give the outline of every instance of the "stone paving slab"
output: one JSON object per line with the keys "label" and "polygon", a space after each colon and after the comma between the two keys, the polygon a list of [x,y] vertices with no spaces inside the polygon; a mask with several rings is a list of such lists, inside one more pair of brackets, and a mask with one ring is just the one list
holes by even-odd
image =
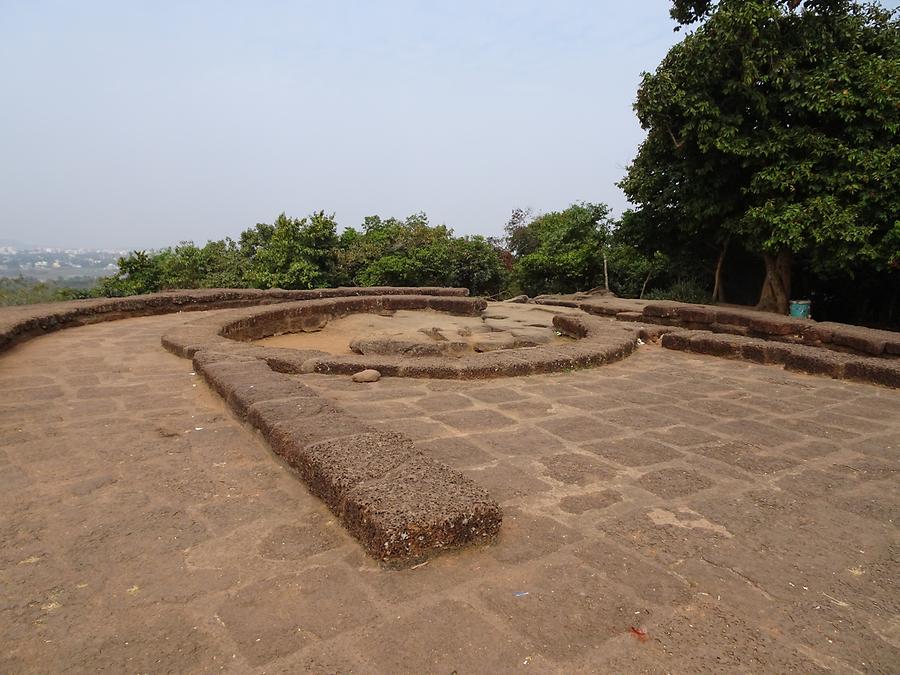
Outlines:
{"label": "stone paving slab", "polygon": [[[186,361],[161,350],[158,338],[190,318],[171,315],[92,325],[37,338],[0,356],[0,629],[0,672],[412,672],[897,672],[900,668],[900,536],[896,530],[900,507],[900,395],[894,390],[647,345],[619,364],[561,374],[472,382],[396,379],[361,386],[339,376],[300,375],[296,380],[382,434],[413,430],[421,453],[503,488],[504,527],[496,544],[437,558],[417,569],[387,571],[371,560],[320,501],[275,460],[261,439],[241,425]],[[483,426],[466,426],[448,414],[474,412]],[[570,417],[584,426],[552,423]]]}

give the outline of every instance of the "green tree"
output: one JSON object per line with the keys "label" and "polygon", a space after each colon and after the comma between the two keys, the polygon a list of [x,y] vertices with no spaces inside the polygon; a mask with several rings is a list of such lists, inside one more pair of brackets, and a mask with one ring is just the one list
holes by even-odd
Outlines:
{"label": "green tree", "polygon": [[184,288],[188,289],[200,287],[207,271],[202,250],[191,241],[183,241],[173,249],[166,249],[160,252],[158,262],[160,269],[160,286],[163,290]]}
{"label": "green tree", "polygon": [[161,290],[163,275],[161,260],[161,254],[141,250],[132,252],[125,256],[120,257],[117,261],[118,270],[114,275],[100,279],[97,289],[99,295],[111,297],[150,293]]}
{"label": "green tree", "polygon": [[443,225],[430,226],[426,214],[416,213],[402,220],[394,218],[383,219],[378,216],[366,217],[360,231],[350,227],[341,234],[340,269],[349,283],[365,286],[380,285],[413,286],[464,286],[477,295],[498,295],[505,285],[507,273],[498,249],[484,237],[455,237],[450,229]]}
{"label": "green tree", "polygon": [[612,226],[608,207],[604,204],[582,203],[575,203],[563,211],[546,213],[529,221],[515,213],[506,229],[508,246],[516,258],[513,272],[517,285],[528,295],[544,293],[567,293],[603,285],[603,258]]}
{"label": "green tree", "polygon": [[[54,281],[41,281],[20,275],[16,277],[0,277],[0,306],[20,305],[61,301],[89,297],[91,291],[83,285],[88,278],[80,277]],[[70,284],[78,284],[79,287],[75,287]]]}
{"label": "green tree", "polygon": [[493,243],[485,237],[477,235],[451,238],[449,242],[449,266],[446,284],[450,286],[468,288],[473,295],[499,296],[505,288],[509,277],[508,270],[502,259],[502,251]]}
{"label": "green tree", "polygon": [[900,260],[900,29],[896,11],[848,0],[675,0],[671,14],[683,25],[700,23],[683,41],[672,48],[654,74],[644,73],[635,108],[647,136],[621,185],[631,201],[639,206],[640,220],[655,238],[673,245],[699,239],[714,250],[731,241],[759,254],[767,267],[758,306],[786,312],[795,259],[819,276],[852,275],[862,267],[896,275]]}
{"label": "green tree", "polygon": [[204,270],[201,286],[207,288],[240,288],[246,286],[245,277],[246,260],[237,243],[229,238],[223,240],[209,241],[201,250],[201,257]]}
{"label": "green tree", "polygon": [[270,288],[301,289],[330,286],[333,282],[337,262],[336,249],[338,241],[334,217],[318,211],[307,218],[297,219],[287,217],[283,212],[272,226],[259,225],[241,235],[241,249],[248,258],[245,279],[251,287]]}

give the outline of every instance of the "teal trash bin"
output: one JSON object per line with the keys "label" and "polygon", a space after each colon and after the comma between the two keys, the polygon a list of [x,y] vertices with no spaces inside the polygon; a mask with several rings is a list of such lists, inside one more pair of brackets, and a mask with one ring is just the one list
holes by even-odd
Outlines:
{"label": "teal trash bin", "polygon": [[803,318],[807,319],[811,317],[811,302],[808,300],[794,300],[790,302],[790,316],[798,318]]}

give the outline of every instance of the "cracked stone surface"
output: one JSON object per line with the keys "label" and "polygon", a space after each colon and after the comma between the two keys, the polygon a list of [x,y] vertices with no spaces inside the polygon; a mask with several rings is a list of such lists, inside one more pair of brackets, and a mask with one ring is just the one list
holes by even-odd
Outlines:
{"label": "cracked stone surface", "polygon": [[900,668],[900,477],[900,394],[889,389],[786,372],[776,368],[645,346],[625,361],[572,373],[483,381],[385,379],[362,388],[342,376],[298,375],[297,380],[380,431],[406,433],[426,453],[463,471],[500,501],[506,515],[497,544],[434,558],[424,566],[400,571],[384,569],[367,557],[335,519],[191,370],[191,364],[162,350],[159,336],[189,319],[182,314],[90,325],[36,338],[0,355],[0,669],[0,673],[108,670],[112,672],[563,672],[897,672]]}

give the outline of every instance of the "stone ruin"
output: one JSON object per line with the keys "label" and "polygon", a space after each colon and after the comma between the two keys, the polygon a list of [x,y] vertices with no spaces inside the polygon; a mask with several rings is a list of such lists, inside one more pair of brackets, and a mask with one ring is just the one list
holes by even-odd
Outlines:
{"label": "stone ruin", "polygon": [[[118,299],[80,301],[11,309],[0,318],[0,350],[31,337],[59,328],[134,316],[200,309],[226,309],[188,322],[161,338],[164,348],[193,362],[193,367],[225,401],[236,417],[260,432],[274,453],[323,501],[371,556],[391,566],[409,565],[442,550],[492,541],[502,525],[499,504],[482,488],[456,470],[425,455],[403,434],[380,432],[318,396],[297,374],[351,375],[363,370],[376,370],[383,376],[458,379],[499,378],[594,367],[626,358],[643,342],[659,342],[662,347],[776,365],[807,373],[900,387],[900,337],[896,333],[775,316],[744,310],[672,303],[637,302],[599,296],[545,297],[532,301],[546,311],[542,321],[510,317],[515,311],[499,311],[461,289],[421,288],[377,288],[300,291],[209,290],[166,293]],[[321,330],[331,322],[362,313],[392,316],[396,312],[438,312],[447,316],[476,318],[475,327],[449,331],[434,324],[409,333],[357,337],[350,341],[348,353],[271,346],[265,341],[276,336]]]}

